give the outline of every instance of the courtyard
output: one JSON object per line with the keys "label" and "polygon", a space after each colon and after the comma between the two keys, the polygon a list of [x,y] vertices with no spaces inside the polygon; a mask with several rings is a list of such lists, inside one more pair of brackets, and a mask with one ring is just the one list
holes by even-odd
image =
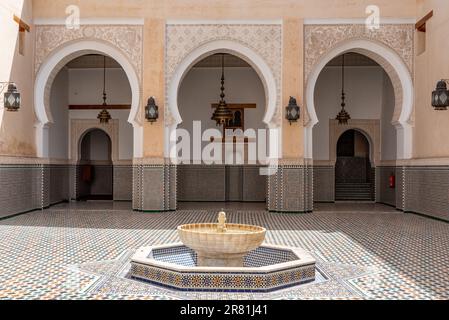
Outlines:
{"label": "courtyard", "polygon": [[100,299],[176,299],[211,299],[216,300],[255,299],[259,300],[276,299],[363,299],[374,300],[397,299],[449,299],[449,273],[449,224],[417,215],[403,213],[384,205],[361,203],[317,204],[314,213],[300,215],[267,213],[260,204],[243,205],[225,204],[229,222],[259,225],[268,229],[266,243],[305,248],[316,258],[319,275],[314,283],[266,294],[249,293],[201,292],[178,292],[130,279],[128,273],[130,256],[141,246],[180,242],[175,227],[186,223],[215,221],[216,215],[221,208],[216,204],[183,203],[177,212],[153,213],[132,212],[130,203],[124,202],[83,202],[57,205],[49,209],[0,220],[0,299],[55,299],[59,300]]}

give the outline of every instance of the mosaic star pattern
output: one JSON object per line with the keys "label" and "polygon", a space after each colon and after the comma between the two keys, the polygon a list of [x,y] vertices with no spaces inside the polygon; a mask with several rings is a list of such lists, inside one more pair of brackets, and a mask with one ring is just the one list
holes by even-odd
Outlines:
{"label": "mosaic star pattern", "polygon": [[131,211],[126,203],[116,204],[87,203],[72,205],[66,204],[0,221],[0,299],[449,299],[449,224],[414,215],[400,213],[386,207],[361,208],[358,204],[334,211],[332,207],[308,215],[272,214],[257,209],[250,211],[228,210],[229,222],[259,225],[268,228],[267,243],[272,244],[300,247],[309,251],[317,258],[320,275],[314,283],[269,294],[200,292],[180,293],[157,287],[128,278],[129,258],[138,247],[179,241],[175,229],[180,224],[199,222],[213,222],[216,218],[216,210],[183,210],[171,213],[140,213]]}

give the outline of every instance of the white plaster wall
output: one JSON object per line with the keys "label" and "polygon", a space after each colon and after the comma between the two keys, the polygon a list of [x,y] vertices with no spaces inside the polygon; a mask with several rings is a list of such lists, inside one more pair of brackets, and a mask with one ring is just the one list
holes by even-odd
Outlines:
{"label": "white plaster wall", "polygon": [[[391,124],[392,117],[394,109],[394,97],[392,101],[390,96],[384,99],[383,94],[394,95],[392,87],[387,89],[392,91],[385,90],[384,78],[385,74],[384,70],[380,67],[346,67],[346,78],[345,82],[346,102],[346,108],[353,119],[385,119],[389,118],[388,124],[383,125],[385,141],[390,138],[389,136],[394,128]],[[341,67],[332,67],[324,68],[317,81],[315,93],[315,102],[316,110],[319,122],[313,129],[313,154],[315,160],[329,160],[329,119],[334,119],[340,110],[341,98]],[[388,153],[392,153],[393,146],[391,142],[386,149]],[[396,140],[396,135],[391,136],[391,140]]]}
{"label": "white plaster wall", "polygon": [[54,122],[49,125],[49,157],[53,159],[68,159],[69,122],[68,117],[69,113],[68,106],[68,70],[64,67],[58,74],[52,87],[50,99],[50,106],[54,121]]}
{"label": "white plaster wall", "polygon": [[[69,103],[72,105],[99,104],[103,103],[102,97],[103,87],[103,69],[69,69]],[[121,69],[117,68],[118,69],[107,69],[106,74],[106,81],[107,103],[112,105],[115,104],[131,104],[131,90],[128,79],[125,72]]]}
{"label": "white plaster wall", "polygon": [[381,127],[381,160],[395,160],[397,153],[397,134],[396,129],[391,123],[393,116],[394,111],[395,99],[394,89],[392,85],[391,81],[388,75],[384,71],[383,78],[383,93]]}
{"label": "white plaster wall", "polygon": [[[221,130],[211,118],[213,111],[211,104],[219,102],[220,97],[221,75],[221,68],[192,68],[188,73],[182,82],[178,94],[178,103],[181,116],[183,121],[178,127],[185,129],[193,136],[193,121],[202,121],[202,131],[209,128],[216,128]],[[266,127],[263,121],[266,108],[266,97],[264,88],[262,83],[256,72],[251,68],[242,68],[226,68],[225,73],[225,91],[226,97],[225,99],[228,104],[237,103],[257,103],[257,109],[245,109],[245,130],[250,129],[262,129]],[[206,142],[203,147],[208,143]]]}

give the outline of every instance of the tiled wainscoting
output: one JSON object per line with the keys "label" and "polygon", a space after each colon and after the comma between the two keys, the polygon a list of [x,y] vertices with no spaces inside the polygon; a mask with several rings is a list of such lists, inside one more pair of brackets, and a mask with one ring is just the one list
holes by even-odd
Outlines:
{"label": "tiled wainscoting", "polygon": [[[76,199],[86,194],[87,186],[83,186],[78,178],[80,173],[79,166],[64,164],[0,164],[0,218],[34,210],[45,208],[58,203]],[[128,201],[132,200],[132,166],[103,166],[95,167],[95,173],[107,178],[113,179],[114,200],[124,201]],[[106,181],[105,185],[92,184],[94,194],[105,194],[105,192],[113,192],[110,190],[110,180]],[[114,171],[114,177],[111,175]]]}
{"label": "tiled wainscoting", "polygon": [[260,166],[224,166],[188,165],[180,165],[178,168],[178,201],[194,201],[217,202],[231,201],[244,202],[266,202],[266,191],[267,180],[266,176],[260,175]]}
{"label": "tiled wainscoting", "polygon": [[43,208],[43,204],[44,200],[42,196],[43,184],[44,167],[40,165],[0,165],[0,218],[40,208]]}
{"label": "tiled wainscoting", "polygon": [[33,210],[45,208],[51,205],[66,201],[70,198],[70,165],[50,165],[30,164],[8,165],[1,164],[0,169],[0,218]]}
{"label": "tiled wainscoting", "polygon": [[335,202],[335,167],[331,166],[313,166],[313,200],[316,202]]}
{"label": "tiled wainscoting", "polygon": [[422,167],[415,166],[411,167],[402,167],[405,183],[405,191],[403,195],[403,201],[404,211],[422,214],[449,221],[449,166],[428,166]]}
{"label": "tiled wainscoting", "polygon": [[[285,212],[309,212],[313,210],[313,202],[333,202],[335,185],[334,170],[332,166],[281,165],[274,175],[267,177],[259,175],[259,166],[226,167],[178,166],[163,165],[118,165],[113,168],[113,178],[114,200],[122,201],[133,200],[133,209],[143,211],[169,211],[177,209],[177,201],[267,201],[267,207],[270,211]],[[46,207],[60,202],[78,198],[82,191],[77,178],[79,171],[78,166],[63,164],[0,164],[0,218]],[[376,201],[393,206],[402,211],[421,214],[449,221],[449,166],[380,166],[375,169],[376,175]],[[394,171],[396,182],[395,188],[390,188],[389,177]]]}
{"label": "tiled wainscoting", "polygon": [[113,170],[113,199],[116,201],[132,201],[133,176],[133,169],[131,165],[114,165]]}
{"label": "tiled wainscoting", "polygon": [[[395,207],[399,210],[421,214],[449,221],[449,166],[379,166],[375,168],[376,202],[386,204]],[[314,187],[313,185],[314,193],[313,197],[315,202],[334,202],[335,178],[334,167],[330,166],[313,166]],[[390,188],[390,178],[391,174],[395,174],[395,188]]]}

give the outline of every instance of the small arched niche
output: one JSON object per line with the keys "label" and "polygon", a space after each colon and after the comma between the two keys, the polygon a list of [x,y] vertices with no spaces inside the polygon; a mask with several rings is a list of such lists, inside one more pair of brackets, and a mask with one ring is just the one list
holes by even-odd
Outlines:
{"label": "small arched niche", "polygon": [[112,141],[109,135],[103,130],[95,128],[87,131],[82,135],[78,143],[79,157],[79,162],[77,178],[77,200],[113,200],[113,173],[112,150]]}

